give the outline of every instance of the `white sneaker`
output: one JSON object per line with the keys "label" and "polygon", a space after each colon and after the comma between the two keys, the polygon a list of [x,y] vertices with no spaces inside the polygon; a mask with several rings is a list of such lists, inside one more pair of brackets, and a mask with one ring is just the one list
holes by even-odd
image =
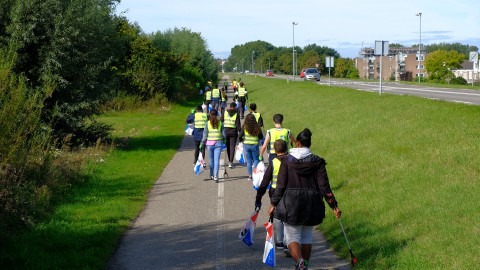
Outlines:
{"label": "white sneaker", "polygon": [[228,162],[228,166],[229,168],[233,168],[233,164],[230,162]]}
{"label": "white sneaker", "polygon": [[214,178],[213,176],[213,180],[216,182],[218,182],[218,177],[215,176]]}

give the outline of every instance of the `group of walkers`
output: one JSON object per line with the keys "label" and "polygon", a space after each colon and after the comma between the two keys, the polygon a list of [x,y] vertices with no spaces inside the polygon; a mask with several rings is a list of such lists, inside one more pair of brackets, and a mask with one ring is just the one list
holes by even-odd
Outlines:
{"label": "group of walkers", "polygon": [[[261,114],[257,112],[257,107],[255,103],[251,103],[246,117],[243,108],[248,98],[246,88],[241,80],[231,82],[235,92],[234,101],[229,104],[229,108],[221,112],[219,119],[217,109],[212,105],[210,111],[207,97],[208,89],[205,95],[205,104],[207,108],[208,116],[203,107],[198,105],[195,113],[187,118],[187,122],[194,123],[193,135],[196,147],[194,157],[196,163],[200,150],[204,156],[206,146],[209,154],[210,178],[218,182],[219,163],[222,145],[226,145],[229,168],[234,168],[233,161],[237,142],[243,142],[249,180],[252,180],[252,171],[263,158],[265,151],[269,151],[268,165],[255,199],[255,210],[260,211],[262,204],[262,198],[269,188],[270,205],[268,211],[269,218],[273,216],[276,248],[283,251],[295,260],[295,269],[308,269],[312,247],[314,226],[320,224],[325,216],[325,208],[324,199],[333,211],[336,217],[340,219],[341,213],[331,189],[326,169],[326,160],[312,153],[310,149],[312,142],[312,133],[307,127],[295,137],[290,130],[283,127],[283,114],[275,114],[273,118],[274,128],[267,130],[264,137],[262,130],[263,122]],[[228,83],[221,92],[226,94]],[[212,92],[211,104],[214,104]],[[243,126],[240,120],[244,118]],[[287,149],[290,143],[291,149]]]}

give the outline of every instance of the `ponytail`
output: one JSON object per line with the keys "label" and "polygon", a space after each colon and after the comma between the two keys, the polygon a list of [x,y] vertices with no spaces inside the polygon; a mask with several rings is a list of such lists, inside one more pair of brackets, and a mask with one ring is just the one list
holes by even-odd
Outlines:
{"label": "ponytail", "polygon": [[306,127],[303,131],[298,134],[296,139],[302,146],[306,147],[310,147],[311,145],[311,139],[312,135],[311,131],[307,128]]}

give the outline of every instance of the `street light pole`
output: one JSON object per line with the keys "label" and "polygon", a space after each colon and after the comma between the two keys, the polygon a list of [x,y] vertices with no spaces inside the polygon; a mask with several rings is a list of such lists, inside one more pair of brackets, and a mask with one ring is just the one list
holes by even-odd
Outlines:
{"label": "street light pole", "polygon": [[419,16],[420,22],[420,34],[419,51],[418,61],[419,63],[418,68],[419,72],[418,77],[418,81],[420,84],[421,78],[421,60],[422,56],[421,49],[421,41],[422,43],[421,34],[421,21],[422,13],[420,12],[415,15],[418,16]]}
{"label": "street light pole", "polygon": [[253,74],[254,70],[254,66],[253,62],[254,54],[256,52],[252,51],[251,67],[251,71]]}
{"label": "street light pole", "polygon": [[294,33],[295,25],[298,25],[298,22],[292,22],[293,32],[293,39],[292,56],[292,69],[293,77],[293,81],[295,81],[295,50]]}
{"label": "street light pole", "polygon": [[268,70],[269,69],[270,71],[270,58],[268,58],[269,62]]}

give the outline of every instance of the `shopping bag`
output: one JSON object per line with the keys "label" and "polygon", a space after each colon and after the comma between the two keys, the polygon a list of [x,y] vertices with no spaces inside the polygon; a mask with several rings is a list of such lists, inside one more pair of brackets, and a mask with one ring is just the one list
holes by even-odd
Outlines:
{"label": "shopping bag", "polygon": [[256,225],[256,221],[258,216],[258,212],[254,211],[250,217],[246,222],[242,228],[239,234],[239,239],[243,241],[247,246],[252,246],[254,242],[253,241],[254,229]]}
{"label": "shopping bag", "polygon": [[244,147],[243,143],[239,143],[236,148],[235,157],[235,159],[241,163],[241,164],[245,164],[246,162],[244,151]]}
{"label": "shopping bag", "polygon": [[227,147],[225,143],[222,143],[221,153],[222,152],[224,152],[225,151]]}
{"label": "shopping bag", "polygon": [[257,166],[257,167],[253,169],[252,179],[253,188],[256,190],[258,190],[262,182],[265,171],[265,166],[263,161],[260,161]]}
{"label": "shopping bag", "polygon": [[199,175],[205,171],[204,166],[205,162],[204,162],[202,153],[199,153],[198,159],[194,167],[194,173],[197,175]]}
{"label": "shopping bag", "polygon": [[185,129],[185,133],[188,135],[192,135],[193,133],[193,125],[191,124],[187,124]]}
{"label": "shopping bag", "polygon": [[248,110],[248,108],[246,104],[244,106],[244,111],[247,112]]}
{"label": "shopping bag", "polygon": [[272,218],[268,222],[264,224],[264,226],[267,232],[265,245],[263,257],[263,263],[264,263],[269,266],[274,267],[275,267],[276,262],[275,257],[275,251],[274,230],[273,221]]}

